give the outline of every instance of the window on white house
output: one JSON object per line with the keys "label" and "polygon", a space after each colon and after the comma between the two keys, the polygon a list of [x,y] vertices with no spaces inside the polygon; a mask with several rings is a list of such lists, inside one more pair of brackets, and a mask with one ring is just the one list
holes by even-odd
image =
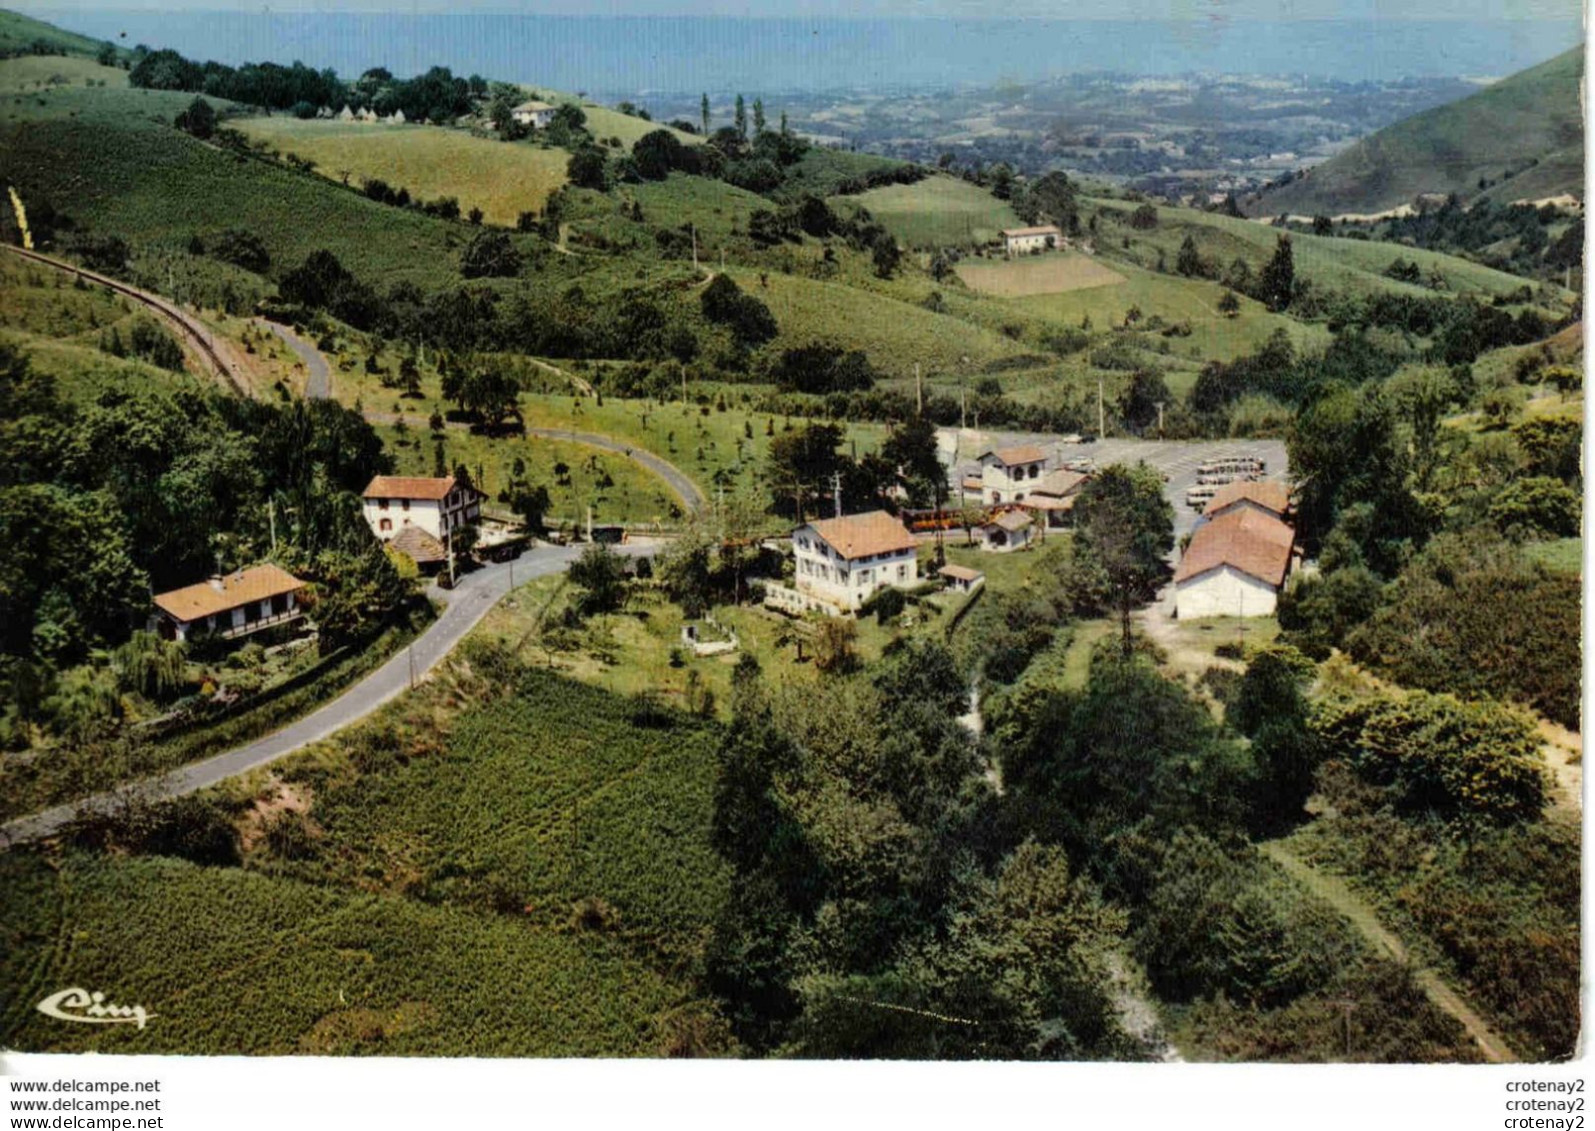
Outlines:
{"label": "window on white house", "polygon": [[390,504],[390,500],[386,498],[382,498],[378,500],[379,509],[388,511]]}

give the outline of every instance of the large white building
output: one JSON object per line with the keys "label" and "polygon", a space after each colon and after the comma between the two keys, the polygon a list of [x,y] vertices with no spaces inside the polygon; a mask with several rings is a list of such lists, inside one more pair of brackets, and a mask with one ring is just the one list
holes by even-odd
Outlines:
{"label": "large white building", "polygon": [[918,583],[917,541],[900,520],[883,510],[808,523],[793,531],[796,591],[844,611],[856,611],[871,594],[888,586],[907,588]]}
{"label": "large white building", "polygon": [[557,108],[547,102],[532,100],[521,103],[512,109],[512,118],[517,123],[539,129],[546,129],[552,122]]}
{"label": "large white building", "polygon": [[1176,616],[1182,620],[1224,616],[1253,617],[1273,615],[1277,604],[1277,596],[1290,570],[1294,552],[1294,532],[1291,526],[1261,509],[1243,505],[1234,507],[1196,528],[1175,572]]}
{"label": "large white building", "polygon": [[1058,227],[1051,225],[1001,230],[1005,251],[1008,255],[1023,254],[1056,249],[1064,246],[1063,232]]}
{"label": "large white building", "polygon": [[1041,486],[1047,457],[1045,451],[1037,445],[1023,445],[1008,448],[990,450],[977,457],[981,467],[980,494],[983,502],[997,504],[1021,501],[1027,494]]}
{"label": "large white building", "polygon": [[458,482],[454,476],[439,478],[427,477],[375,476],[362,494],[363,513],[373,532],[384,542],[390,541],[407,527],[414,526],[442,542],[453,531],[480,519],[482,495],[471,486]]}

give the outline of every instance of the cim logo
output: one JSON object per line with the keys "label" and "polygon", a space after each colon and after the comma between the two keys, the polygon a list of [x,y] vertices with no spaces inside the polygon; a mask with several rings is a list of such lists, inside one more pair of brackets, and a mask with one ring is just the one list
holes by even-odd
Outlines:
{"label": "cim logo", "polygon": [[59,1020],[89,1024],[135,1024],[141,1030],[145,1028],[147,1021],[156,1015],[148,1014],[142,1005],[125,1006],[106,1002],[104,992],[91,992],[79,987],[71,987],[48,996],[36,1005],[38,1011]]}

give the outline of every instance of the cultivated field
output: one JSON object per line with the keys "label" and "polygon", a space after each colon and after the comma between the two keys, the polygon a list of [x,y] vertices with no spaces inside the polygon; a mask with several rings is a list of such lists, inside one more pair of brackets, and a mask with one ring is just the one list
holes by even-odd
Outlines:
{"label": "cultivated field", "polygon": [[282,151],[316,162],[316,172],[338,181],[347,173],[351,184],[377,178],[423,199],[456,196],[463,212],[479,206],[490,224],[514,225],[521,211],[540,211],[550,194],[564,183],[569,154],[564,151],[474,137],[460,131],[427,126],[331,121],[304,121],[284,116],[238,120],[231,123],[251,138],[262,140]]}
{"label": "cultivated field", "polygon": [[964,260],[955,267],[959,277],[974,290],[1002,297],[1014,297],[1063,293],[1071,291],[1125,283],[1125,277],[1099,261],[1083,254],[1065,252],[1025,257],[1009,261]]}
{"label": "cultivated field", "polygon": [[889,185],[857,195],[831,199],[831,207],[845,210],[851,205],[862,206],[902,243],[915,248],[980,245],[996,238],[1001,229],[1021,226],[1019,218],[1007,203],[994,198],[988,190],[953,177],[935,176],[910,185]]}

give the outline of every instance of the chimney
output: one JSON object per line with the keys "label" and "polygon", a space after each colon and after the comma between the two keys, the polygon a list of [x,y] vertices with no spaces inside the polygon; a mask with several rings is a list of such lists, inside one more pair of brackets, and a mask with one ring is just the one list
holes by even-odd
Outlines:
{"label": "chimney", "polygon": [[224,592],[224,581],[222,576],[218,573],[213,573],[209,578],[209,584],[216,592]]}

